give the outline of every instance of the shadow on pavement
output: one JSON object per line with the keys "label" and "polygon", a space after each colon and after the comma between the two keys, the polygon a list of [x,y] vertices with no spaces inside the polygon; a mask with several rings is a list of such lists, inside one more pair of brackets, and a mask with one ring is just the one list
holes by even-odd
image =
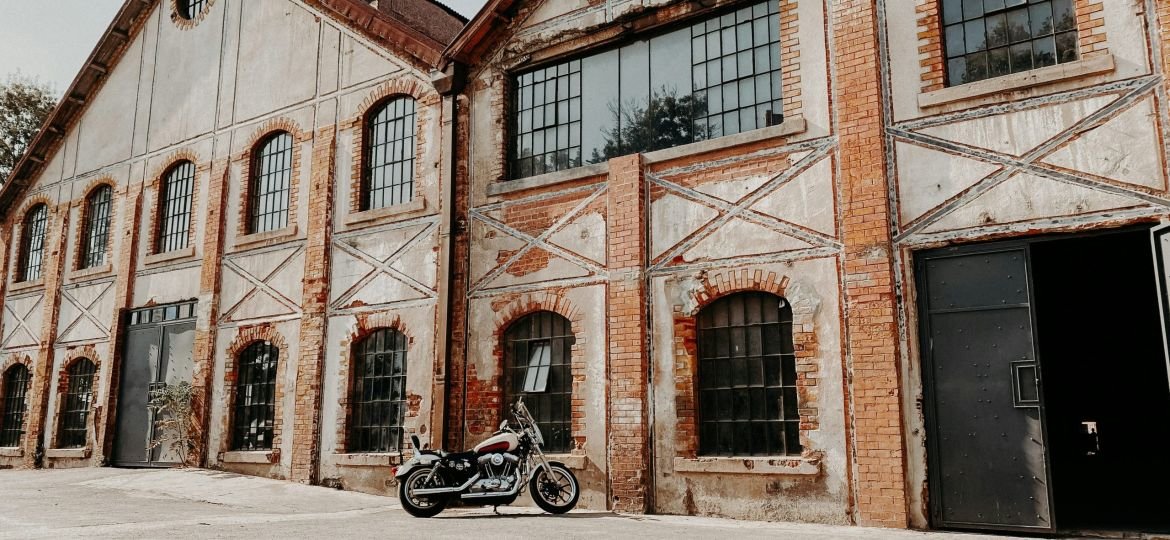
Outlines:
{"label": "shadow on pavement", "polygon": [[614,517],[621,518],[626,517],[612,512],[575,512],[560,515],[544,514],[522,513],[481,514],[463,515],[439,516],[431,519],[448,520],[491,519],[539,518],[546,519],[550,518],[555,519],[571,519],[575,518],[582,519]]}

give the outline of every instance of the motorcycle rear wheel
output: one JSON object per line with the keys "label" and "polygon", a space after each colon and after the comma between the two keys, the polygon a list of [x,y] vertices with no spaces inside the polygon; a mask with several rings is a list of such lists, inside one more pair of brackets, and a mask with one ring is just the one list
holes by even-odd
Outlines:
{"label": "motorcycle rear wheel", "polygon": [[399,496],[403,509],[412,516],[422,518],[430,518],[442,512],[449,501],[446,497],[438,496],[427,498],[421,498],[413,495],[413,490],[418,489],[442,487],[441,482],[432,481],[429,485],[425,482],[431,471],[431,467],[421,467],[412,471],[399,485]]}
{"label": "motorcycle rear wheel", "polygon": [[549,469],[539,468],[532,477],[530,481],[530,492],[534,501],[541,509],[553,514],[563,514],[573,509],[578,501],[580,493],[579,484],[574,474],[566,467],[559,463],[549,463]]}

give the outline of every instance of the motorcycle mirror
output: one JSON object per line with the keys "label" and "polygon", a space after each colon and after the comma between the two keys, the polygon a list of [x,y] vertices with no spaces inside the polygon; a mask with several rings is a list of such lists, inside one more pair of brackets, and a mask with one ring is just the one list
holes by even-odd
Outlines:
{"label": "motorcycle mirror", "polygon": [[419,437],[416,435],[411,435],[411,440],[414,450],[420,450],[425,449],[421,446]]}
{"label": "motorcycle mirror", "polygon": [[508,422],[505,418],[505,420],[502,420],[498,430],[502,431],[505,430],[508,426]]}

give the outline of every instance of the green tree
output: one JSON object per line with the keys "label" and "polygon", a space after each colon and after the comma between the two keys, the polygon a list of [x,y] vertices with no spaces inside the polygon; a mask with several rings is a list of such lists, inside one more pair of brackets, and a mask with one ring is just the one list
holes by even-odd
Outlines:
{"label": "green tree", "polygon": [[36,80],[16,74],[10,76],[0,84],[0,183],[5,182],[57,103],[52,88]]}
{"label": "green tree", "polygon": [[706,109],[706,101],[691,94],[678,96],[676,92],[663,89],[655,94],[647,103],[629,102],[620,105],[610,104],[609,108],[614,118],[611,128],[604,133],[605,144],[601,150],[594,148],[589,162],[596,163],[618,156],[669,148],[709,138],[708,133],[696,133],[693,123],[694,116],[701,116]]}

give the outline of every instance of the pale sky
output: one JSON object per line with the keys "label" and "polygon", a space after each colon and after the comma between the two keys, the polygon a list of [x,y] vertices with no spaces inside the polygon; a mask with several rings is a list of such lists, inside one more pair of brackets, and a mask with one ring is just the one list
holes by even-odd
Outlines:
{"label": "pale sky", "polygon": [[[58,94],[64,93],[122,4],[124,0],[0,0],[0,80],[17,71],[53,86]],[[483,4],[485,0],[449,0],[444,3],[470,19]]]}

